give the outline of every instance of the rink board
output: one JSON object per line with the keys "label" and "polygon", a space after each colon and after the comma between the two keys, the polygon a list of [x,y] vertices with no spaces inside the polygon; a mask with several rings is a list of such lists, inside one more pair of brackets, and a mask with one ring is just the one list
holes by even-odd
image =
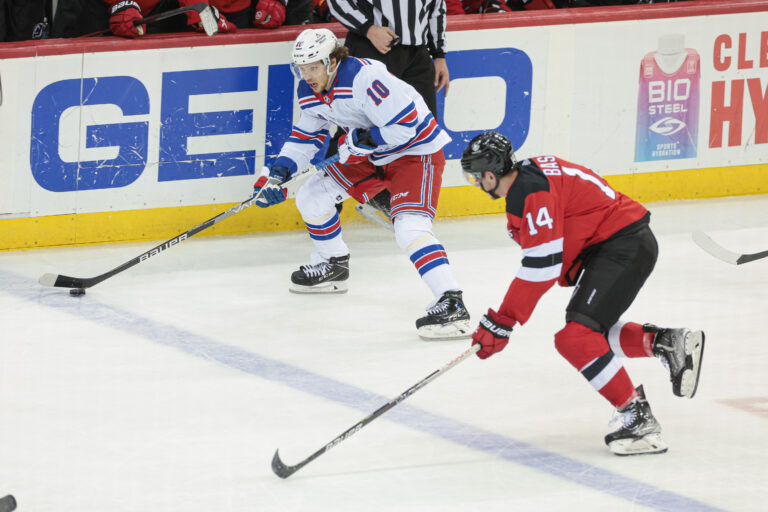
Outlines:
{"label": "rink board", "polygon": [[[642,202],[766,193],[768,181],[768,0],[735,0],[725,5],[698,2],[449,18],[449,65],[452,81],[448,96],[439,95],[440,119],[454,140],[445,148],[447,160],[438,215],[445,217],[502,212],[504,206],[463,185],[458,160],[467,141],[484,130],[495,129],[509,135],[520,157],[550,153],[595,169],[617,188]],[[233,35],[162,35],[131,42],[110,37],[97,40],[54,40],[3,45],[0,49],[1,116],[0,133],[0,249],[169,238],[248,198],[257,171],[275,157],[297,114],[288,59],[292,41],[303,26],[267,32],[243,31]],[[291,202],[268,210],[251,208],[208,230],[203,235],[248,233],[302,228],[303,224]],[[676,72],[656,75],[647,64],[665,40],[677,40],[690,57]],[[348,220],[358,220],[349,206],[343,213]]]}

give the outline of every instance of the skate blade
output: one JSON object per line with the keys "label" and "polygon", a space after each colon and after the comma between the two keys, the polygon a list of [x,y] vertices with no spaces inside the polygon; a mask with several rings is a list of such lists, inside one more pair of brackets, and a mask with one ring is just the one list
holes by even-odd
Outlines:
{"label": "skate blade", "polygon": [[703,331],[692,331],[686,338],[686,344],[687,364],[688,369],[684,370],[681,377],[680,390],[681,396],[685,396],[692,399],[697,390],[701,368],[701,364],[703,357],[705,338]]}
{"label": "skate blade", "polygon": [[347,285],[345,281],[336,281],[334,282],[328,282],[313,286],[305,286],[292,283],[288,290],[292,293],[301,294],[335,294],[346,293],[348,290]]}
{"label": "skate blade", "polygon": [[639,439],[622,439],[611,442],[608,446],[610,451],[616,455],[621,456],[625,456],[649,454],[659,454],[667,452],[668,448],[667,444],[662,440],[660,434],[649,434]]}
{"label": "skate blade", "polygon": [[423,326],[418,329],[418,333],[420,338],[425,341],[445,341],[467,339],[471,338],[472,332],[470,325],[469,320],[462,320],[445,324]]}

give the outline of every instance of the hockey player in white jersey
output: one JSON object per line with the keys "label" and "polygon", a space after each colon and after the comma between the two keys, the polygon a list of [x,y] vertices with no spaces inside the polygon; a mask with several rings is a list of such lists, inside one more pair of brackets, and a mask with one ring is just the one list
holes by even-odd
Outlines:
{"label": "hockey player in white jersey", "polygon": [[309,262],[291,275],[291,291],[298,293],[346,293],[349,274],[349,250],[342,237],[337,204],[351,197],[363,204],[385,188],[391,192],[391,214],[397,243],[408,256],[435,297],[425,316],[415,322],[422,339],[450,339],[470,336],[469,315],[464,305],[461,290],[454,277],[444,248],[432,232],[445,160],[442,148],[451,138],[438,125],[420,95],[409,85],[394,76],[378,61],[351,57],[328,29],[306,29],[295,40],[292,57],[294,71],[299,79],[297,94],[301,115],[271,168],[265,168],[254,187],[255,192],[263,190],[258,206],[265,207],[284,201],[286,192],[279,186],[296,172],[307,167],[315,153],[320,150],[333,124],[346,131],[339,142],[339,161],[311,177],[297,192],[296,203],[315,247]]}

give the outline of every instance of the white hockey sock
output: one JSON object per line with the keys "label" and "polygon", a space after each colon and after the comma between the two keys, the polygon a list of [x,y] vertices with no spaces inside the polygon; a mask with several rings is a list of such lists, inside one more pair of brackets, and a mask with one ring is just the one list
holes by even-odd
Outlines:
{"label": "white hockey sock", "polygon": [[407,254],[424,281],[437,299],[447,291],[461,290],[454,277],[444,248],[431,231],[431,219],[425,215],[421,215],[404,213],[396,216],[394,224],[396,240],[403,251]]}
{"label": "white hockey sock", "polygon": [[349,254],[349,250],[341,235],[341,229],[340,220],[338,212],[334,210],[333,214],[328,219],[321,219],[315,223],[311,223],[305,220],[305,224],[309,235],[313,242],[317,250],[317,254],[325,261],[332,257],[339,257]]}
{"label": "white hockey sock", "polygon": [[316,253],[313,254],[312,263],[316,263],[318,258],[322,261],[326,261],[330,258],[344,256],[349,254],[349,249],[343,240],[339,216],[335,204],[349,197],[344,190],[330,178],[321,173],[312,176],[298,191],[296,197],[296,205],[306,225],[309,235],[316,247]]}

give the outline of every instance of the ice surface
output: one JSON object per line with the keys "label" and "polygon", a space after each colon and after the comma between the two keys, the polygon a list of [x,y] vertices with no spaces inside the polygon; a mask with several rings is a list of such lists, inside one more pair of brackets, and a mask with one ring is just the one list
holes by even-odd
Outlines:
{"label": "ice surface", "polygon": [[[153,246],[154,242],[0,253],[0,495],[15,494],[21,511],[117,512],[122,511],[466,511],[765,510],[768,493],[768,345],[763,327],[768,303],[768,259],[733,267],[712,257],[693,244],[690,233],[699,228],[733,251],[750,253],[768,249],[768,196],[650,204],[652,225],[660,243],[660,262],[624,319],[704,329],[707,341],[699,390],[693,401],[674,397],[666,371],[657,360],[635,359],[624,362],[635,384],[642,383],[671,450],[663,455],[622,458],[610,454],[602,441],[613,410],[555,350],[552,336],[562,327],[569,290],[557,288],[545,295],[528,324],[514,330],[508,349],[485,362],[472,357],[286,480],[274,476],[269,464],[277,447],[285,464],[295,464],[463,351],[469,342],[422,342],[413,324],[433,298],[388,231],[372,225],[344,229],[351,253],[350,293],[330,296],[302,296],[288,293],[289,274],[307,261],[312,244],[303,232],[236,237],[194,238],[88,290],[84,297],[70,297],[68,290],[39,286],[38,277],[48,272],[87,277],[109,270]],[[437,221],[435,232],[447,251],[473,318],[498,305],[519,264],[520,250],[507,238],[503,216]]]}

